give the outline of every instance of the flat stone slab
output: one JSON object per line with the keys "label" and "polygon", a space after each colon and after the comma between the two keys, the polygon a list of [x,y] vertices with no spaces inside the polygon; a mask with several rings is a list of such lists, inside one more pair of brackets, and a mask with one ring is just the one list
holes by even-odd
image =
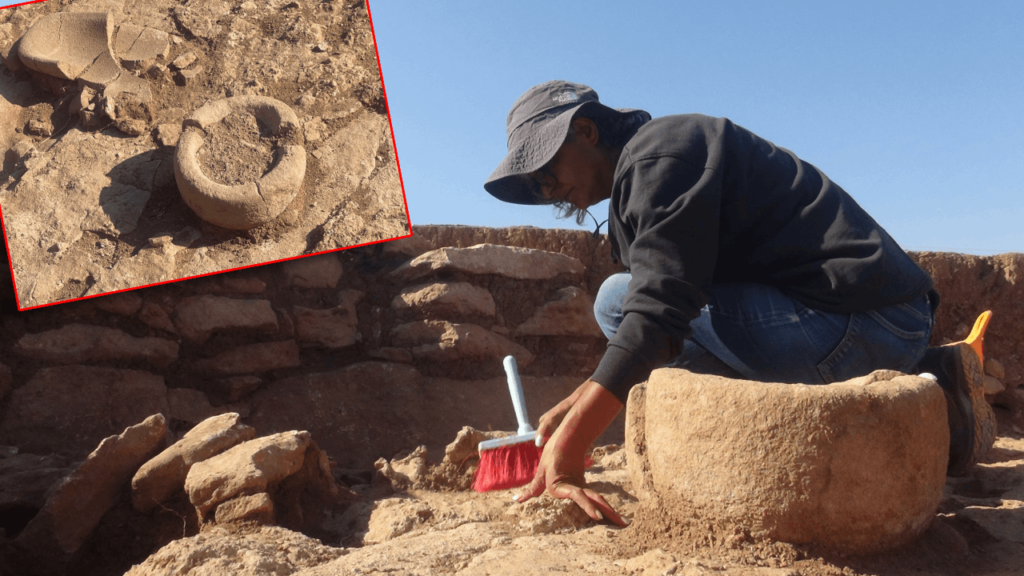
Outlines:
{"label": "flat stone slab", "polygon": [[444,321],[424,321],[403,324],[396,327],[392,334],[392,345],[409,348],[415,358],[430,361],[451,361],[466,358],[479,358],[494,359],[503,358],[508,355],[513,355],[521,366],[528,366],[536,357],[525,348],[478,325],[465,323],[457,324]]}
{"label": "flat stone slab", "polygon": [[202,360],[194,363],[199,372],[213,375],[226,376],[240,374],[256,374],[280,368],[296,367],[300,365],[299,349],[295,340],[280,341],[247,345],[240,346],[209,359]]}
{"label": "flat stone slab", "polygon": [[478,275],[498,275],[513,279],[524,280],[548,280],[564,274],[581,277],[585,270],[584,265],[578,260],[566,255],[538,250],[489,244],[482,244],[466,248],[442,248],[422,254],[392,272],[392,276],[405,281],[412,281],[432,275],[455,272]]}
{"label": "flat stone slab", "polygon": [[195,343],[204,343],[214,332],[250,330],[268,333],[278,332],[279,327],[277,317],[272,308],[269,300],[257,299],[240,299],[208,295],[185,298],[175,307],[174,322],[180,334]]}
{"label": "flat stone slab", "polygon": [[137,338],[117,329],[98,326],[78,324],[69,324],[57,329],[35,334],[27,334],[18,340],[14,349],[19,355],[61,364],[71,364],[114,360],[145,361],[158,367],[166,367],[178,357],[178,342],[156,337],[147,337]]}
{"label": "flat stone slab", "polygon": [[631,390],[627,407],[626,443],[630,474],[641,501],[659,499],[658,514],[694,514],[712,521],[725,521],[772,539],[798,544],[810,544],[842,553],[867,554],[895,548],[917,537],[931,524],[943,495],[949,440],[945,403],[941,389],[931,380],[883,370],[851,381],[821,386],[761,383],[696,374],[680,369],[661,369],[654,372],[647,383]]}
{"label": "flat stone slab", "polygon": [[281,270],[284,274],[288,285],[298,288],[316,289],[321,288],[335,288],[342,276],[343,272],[342,264],[334,253],[328,253],[314,256],[299,258],[287,261],[281,265]]}
{"label": "flat stone slab", "polygon": [[193,464],[206,460],[254,437],[256,430],[241,423],[239,413],[226,413],[206,420],[195,426],[178,441],[140,467],[131,481],[133,506],[139,511],[147,513],[168,500],[176,493],[184,489],[185,480]]}
{"label": "flat stone slab", "polygon": [[426,315],[454,320],[475,316],[494,317],[496,312],[496,306],[493,298],[487,289],[464,282],[438,282],[430,284],[408,287],[392,300],[392,308],[396,310],[414,310]]}
{"label": "flat stone slab", "polygon": [[0,510],[5,510],[17,506],[24,506],[42,508],[45,502],[45,496],[49,488],[72,471],[66,459],[56,454],[44,456],[33,454],[18,454],[7,458],[0,459]]}
{"label": "flat stone slab", "polygon": [[514,329],[517,336],[579,336],[603,338],[604,334],[597,323],[593,310],[593,302],[587,293],[578,287],[571,286],[556,291],[550,300],[538,309],[533,316]]}

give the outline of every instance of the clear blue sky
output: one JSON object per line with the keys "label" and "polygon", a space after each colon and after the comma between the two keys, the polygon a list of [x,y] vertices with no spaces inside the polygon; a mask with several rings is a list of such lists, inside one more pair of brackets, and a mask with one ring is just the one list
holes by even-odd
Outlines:
{"label": "clear blue sky", "polygon": [[[656,116],[693,112],[726,117],[816,165],[849,192],[908,250],[940,250],[979,254],[1024,251],[1024,1],[977,2],[665,1],[550,1],[482,2],[478,0],[369,0],[412,224],[527,225],[549,228],[577,228],[575,221],[554,219],[550,207],[518,207],[491,199],[481,185],[506,152],[505,119],[512,102],[530,86],[556,78],[591,85],[608,106],[644,108]],[[607,202],[591,210],[603,221]]]}

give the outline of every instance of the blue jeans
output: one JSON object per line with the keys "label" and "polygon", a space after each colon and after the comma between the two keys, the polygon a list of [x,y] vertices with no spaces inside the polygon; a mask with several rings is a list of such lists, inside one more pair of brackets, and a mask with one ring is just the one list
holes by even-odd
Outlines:
{"label": "blue jeans", "polygon": [[[852,314],[832,313],[810,309],[773,287],[755,284],[723,284],[712,287],[709,303],[690,325],[694,332],[692,339],[685,342],[682,355],[671,364],[697,371],[730,375],[729,370],[746,379],[769,382],[823,384],[851,379],[879,369],[891,369],[911,374],[926,351],[933,326],[933,317],[927,296],[920,296],[910,302]],[[595,317],[609,340],[622,322],[622,307],[631,275],[625,272],[610,276],[602,285],[595,300]],[[723,372],[713,368],[703,369],[692,360],[708,353],[723,364]]]}

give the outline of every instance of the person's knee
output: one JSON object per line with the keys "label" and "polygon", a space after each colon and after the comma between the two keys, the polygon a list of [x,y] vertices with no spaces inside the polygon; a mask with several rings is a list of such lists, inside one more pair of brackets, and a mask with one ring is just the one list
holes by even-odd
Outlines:
{"label": "person's knee", "polygon": [[612,339],[622,320],[622,307],[631,277],[628,271],[611,275],[603,282],[595,298],[594,305],[594,315],[600,327],[608,339]]}

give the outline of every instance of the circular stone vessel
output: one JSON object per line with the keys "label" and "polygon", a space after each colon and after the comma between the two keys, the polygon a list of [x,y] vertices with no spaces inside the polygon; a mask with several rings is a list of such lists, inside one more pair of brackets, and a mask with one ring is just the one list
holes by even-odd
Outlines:
{"label": "circular stone vessel", "polygon": [[275,149],[275,159],[269,171],[256,181],[237,185],[226,185],[215,182],[202,172],[198,159],[198,152],[205,143],[205,129],[235,112],[243,111],[252,115],[269,127],[274,135],[285,135],[299,132],[298,118],[287,105],[273,98],[253,96],[240,96],[208,102],[183,121],[183,131],[174,153],[174,173],[181,196],[192,210],[203,220],[228,229],[245,230],[265,223],[277,217],[295,197],[303,181],[306,165],[305,149],[299,145],[285,145]]}
{"label": "circular stone vessel", "polygon": [[796,544],[810,544],[824,550],[852,554],[876,553],[905,544],[925,530],[935,515],[943,494],[949,439],[945,402],[941,389],[931,380],[890,371],[879,371],[852,381],[819,386],[763,383],[694,374],[682,369],[661,369],[654,372],[647,383],[632,388],[627,404],[626,445],[630,476],[639,498],[660,506],[657,514],[674,515],[681,523],[697,519],[730,524],[748,530],[750,535]]}

